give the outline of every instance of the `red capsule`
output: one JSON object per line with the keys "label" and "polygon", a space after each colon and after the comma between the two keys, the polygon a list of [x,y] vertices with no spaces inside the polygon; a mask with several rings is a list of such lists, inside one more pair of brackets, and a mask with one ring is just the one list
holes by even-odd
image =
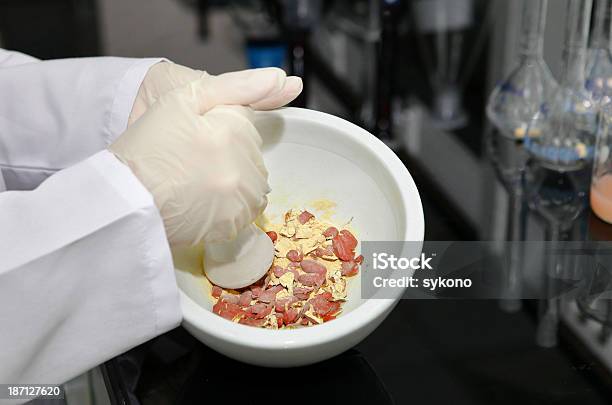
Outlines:
{"label": "red capsule", "polygon": [[331,238],[335,237],[338,233],[338,229],[332,226],[332,227],[327,228],[323,233],[323,237],[324,236],[327,238]]}
{"label": "red capsule", "polygon": [[314,218],[314,215],[309,212],[305,210],[298,216],[298,221],[302,224],[303,224],[307,223],[310,219]]}
{"label": "red capsule", "polygon": [[303,253],[296,250],[289,250],[286,255],[287,259],[288,259],[292,262],[301,262],[303,259]]}
{"label": "red capsule", "polygon": [[223,291],[221,287],[217,286],[213,286],[211,294],[214,298],[219,298],[221,295]]}

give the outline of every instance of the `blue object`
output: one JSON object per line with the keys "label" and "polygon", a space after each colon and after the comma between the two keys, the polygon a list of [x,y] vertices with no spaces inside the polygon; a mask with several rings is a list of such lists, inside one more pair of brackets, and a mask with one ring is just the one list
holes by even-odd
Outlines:
{"label": "blue object", "polygon": [[249,68],[276,67],[283,68],[285,63],[286,53],[286,45],[277,43],[271,44],[252,43],[247,45],[247,49],[246,49]]}

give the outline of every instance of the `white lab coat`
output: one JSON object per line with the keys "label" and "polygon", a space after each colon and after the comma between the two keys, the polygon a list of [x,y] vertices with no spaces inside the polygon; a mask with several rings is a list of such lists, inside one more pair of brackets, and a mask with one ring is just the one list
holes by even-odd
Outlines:
{"label": "white lab coat", "polygon": [[0,192],[0,383],[63,383],[98,364],[178,325],[182,319],[170,252],[161,219],[150,195],[128,168],[105,149],[126,127],[133,100],[148,68],[160,59],[90,58],[41,61],[19,53],[0,50],[0,169],[8,191]]}

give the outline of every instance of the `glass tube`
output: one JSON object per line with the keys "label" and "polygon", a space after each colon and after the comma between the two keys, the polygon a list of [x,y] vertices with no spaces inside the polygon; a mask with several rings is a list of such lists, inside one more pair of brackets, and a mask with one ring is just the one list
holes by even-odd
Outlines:
{"label": "glass tube", "polygon": [[612,224],[612,157],[610,151],[612,144],[612,105],[609,104],[602,108],[599,124],[591,187],[590,199],[591,207],[594,213],[603,220]]}
{"label": "glass tube", "polygon": [[593,9],[595,14],[593,19],[594,21],[593,28],[591,33],[590,48],[593,49],[607,49],[609,46],[610,32],[610,28],[609,24],[610,20],[610,0],[596,0]]}
{"label": "glass tube", "polygon": [[594,26],[591,33],[591,38],[589,50],[587,55],[585,87],[593,102],[597,107],[609,103],[612,98],[612,62],[610,48],[610,31],[612,27],[610,23],[610,15],[612,3],[611,0],[597,0],[595,4],[594,13]]}
{"label": "glass tube", "polygon": [[417,37],[421,55],[426,65],[429,81],[432,88],[432,122],[438,128],[445,130],[453,130],[464,127],[468,121],[468,117],[462,105],[461,81],[462,65],[462,56],[470,45],[467,41],[468,32],[474,24],[474,0],[416,0],[411,2],[417,29],[419,33]]}
{"label": "glass tube", "polygon": [[546,20],[547,0],[523,0],[522,23],[518,54],[518,63],[505,80],[501,81],[494,89],[489,98],[487,109],[487,116],[503,135],[513,138],[523,138],[532,119],[542,105],[556,89],[556,83],[542,56],[543,37]]}
{"label": "glass tube", "polygon": [[545,103],[530,124],[525,146],[535,159],[547,168],[560,171],[576,170],[581,168],[592,159],[595,134],[597,126],[597,110],[585,88],[585,69],[588,33],[591,12],[592,0],[569,0],[567,11],[565,43],[561,81],[559,87]]}

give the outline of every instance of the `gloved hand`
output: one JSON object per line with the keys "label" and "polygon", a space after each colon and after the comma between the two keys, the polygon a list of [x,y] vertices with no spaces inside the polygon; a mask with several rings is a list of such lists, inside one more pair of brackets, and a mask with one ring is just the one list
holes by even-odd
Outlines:
{"label": "gloved hand", "polygon": [[[265,208],[269,189],[266,172],[260,149],[262,140],[252,123],[252,109],[239,105],[281,106],[293,98],[293,93],[285,93],[286,81],[284,73],[278,69],[264,69],[245,74],[227,74],[239,80],[233,81],[219,77],[204,76],[162,96],[108,148],[125,163],[152,194],[163,219],[168,239],[173,246],[227,240],[235,237],[238,231],[252,222]],[[220,104],[237,104],[233,106],[216,106]]]}
{"label": "gloved hand", "polygon": [[[128,121],[128,125],[134,123],[160,97],[170,91],[198,79],[203,79],[205,83],[207,99],[205,101],[210,105],[230,104],[249,105],[256,110],[264,110],[277,108],[288,103],[297,97],[302,90],[302,82],[300,78],[294,76],[286,77],[285,72],[280,69],[274,68],[253,69],[227,73],[216,76],[207,73],[170,62],[161,62],[152,66],[147,73],[140,87],[132,108]],[[254,86],[260,85],[257,81],[261,78],[269,81],[272,77],[279,82],[269,88],[270,93],[253,101],[255,96],[262,96],[253,94]],[[244,100],[251,101],[245,104]]]}

